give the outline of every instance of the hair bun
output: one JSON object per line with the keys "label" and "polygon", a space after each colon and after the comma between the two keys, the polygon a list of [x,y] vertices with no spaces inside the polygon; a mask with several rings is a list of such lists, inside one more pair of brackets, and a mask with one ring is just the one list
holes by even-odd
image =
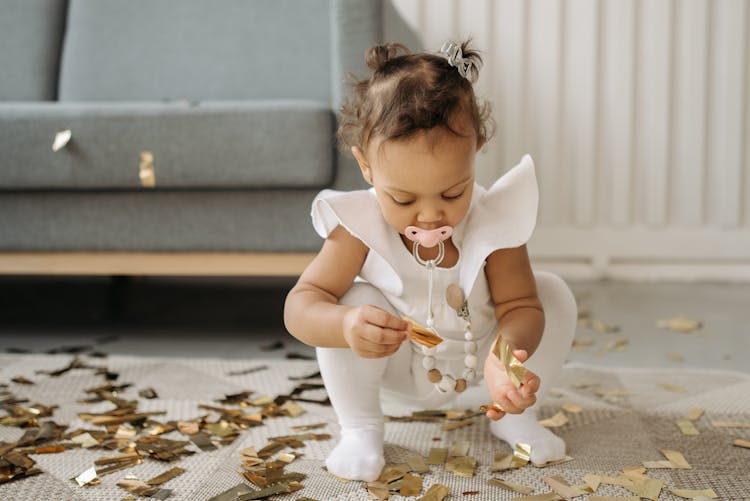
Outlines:
{"label": "hair bun", "polygon": [[364,59],[367,67],[375,71],[381,70],[387,62],[396,57],[401,53],[407,54],[409,52],[408,48],[401,44],[397,43],[389,43],[372,46],[368,49]]}

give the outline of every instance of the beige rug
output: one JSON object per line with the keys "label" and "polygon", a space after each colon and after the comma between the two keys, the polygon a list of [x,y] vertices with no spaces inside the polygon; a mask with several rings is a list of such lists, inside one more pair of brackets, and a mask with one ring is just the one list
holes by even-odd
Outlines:
{"label": "beige rug", "polygon": [[[622,468],[662,459],[661,448],[682,452],[692,469],[650,469],[647,475],[663,480],[668,488],[698,489],[711,488],[724,500],[750,500],[750,449],[733,446],[735,439],[750,440],[750,428],[714,426],[713,421],[750,422],[750,374],[715,371],[608,369],[584,366],[568,366],[544,404],[542,418],[555,414],[563,404],[575,404],[584,409],[579,413],[566,412],[569,422],[555,431],[566,440],[573,461],[541,469],[530,466],[502,473],[489,472],[496,452],[511,452],[507,445],[491,436],[485,418],[477,418],[474,424],[451,431],[442,431],[442,423],[416,422],[391,422],[386,425],[386,458],[389,463],[401,463],[414,454],[427,455],[431,447],[447,447],[457,440],[470,442],[469,454],[479,461],[474,478],[459,477],[436,465],[423,476],[424,492],[435,482],[449,486],[452,494],[446,499],[489,500],[513,499],[522,495],[486,484],[492,476],[534,488],[533,494],[551,492],[543,478],[559,474],[572,484],[581,484],[585,473],[617,476]],[[315,432],[334,434],[331,440],[309,441],[300,451],[305,455],[288,465],[284,471],[306,473],[303,490],[271,499],[294,500],[305,497],[323,501],[369,499],[361,482],[342,483],[321,469],[324,459],[335,443],[336,426],[332,408],[301,402],[307,412],[299,416],[266,419],[264,425],[244,431],[233,443],[211,452],[200,452],[171,464],[148,459],[140,465],[101,477],[101,485],[81,487],[69,480],[93,465],[95,459],[115,455],[116,451],[77,449],[55,454],[31,455],[42,474],[0,485],[0,500],[122,500],[130,495],[115,484],[130,474],[144,481],[179,465],[187,471],[162,486],[173,491],[169,499],[194,501],[207,500],[241,482],[239,450],[252,446],[260,450],[269,437],[296,434],[290,427],[322,422],[330,425]],[[215,402],[225,395],[252,389],[254,396],[285,394],[300,383],[287,377],[307,375],[317,370],[315,362],[254,360],[246,362],[209,359],[180,359],[113,356],[105,359],[84,359],[91,364],[103,366],[119,374],[118,384],[133,383],[121,397],[140,400],[139,411],[167,411],[159,420],[188,420],[207,414],[212,421],[218,416],[197,408],[199,404],[223,405]],[[87,369],[75,369],[55,378],[35,371],[60,369],[70,362],[71,356],[0,355],[0,396],[6,391],[35,403],[60,406],[50,419],[71,429],[93,427],[77,418],[80,412],[106,412],[113,406],[109,403],[81,404],[85,389],[104,384],[104,378]],[[675,423],[694,407],[707,410],[695,423],[700,434],[685,437]],[[26,430],[0,425],[0,442],[17,441]],[[601,485],[596,496],[629,496],[629,491],[615,485]],[[606,399],[595,392],[628,389],[633,395]],[[152,387],[160,397],[153,399],[138,398],[138,391]],[[407,415],[409,410],[389,404],[386,411],[392,415]],[[228,373],[264,365],[269,368],[239,376]],[[27,385],[10,382],[20,375],[36,383]],[[305,393],[306,398],[324,398],[322,389]],[[664,489],[659,500],[680,499]],[[182,441],[186,439],[178,431],[167,436]],[[392,495],[393,500],[416,499]],[[469,490],[479,494],[462,495]]]}

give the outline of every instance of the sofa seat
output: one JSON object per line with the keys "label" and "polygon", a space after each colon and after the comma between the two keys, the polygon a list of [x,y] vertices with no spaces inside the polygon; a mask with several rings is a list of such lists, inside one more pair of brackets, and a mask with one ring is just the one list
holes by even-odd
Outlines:
{"label": "sofa seat", "polygon": [[[335,176],[336,154],[332,138],[336,120],[329,104],[306,100],[266,100],[249,101],[191,102],[0,102],[0,151],[14,162],[5,162],[0,172],[0,190],[140,190],[139,165],[140,151],[153,152],[157,189],[319,189],[330,185]],[[51,148],[56,132],[65,129],[72,130],[72,138],[66,147],[56,152]]]}

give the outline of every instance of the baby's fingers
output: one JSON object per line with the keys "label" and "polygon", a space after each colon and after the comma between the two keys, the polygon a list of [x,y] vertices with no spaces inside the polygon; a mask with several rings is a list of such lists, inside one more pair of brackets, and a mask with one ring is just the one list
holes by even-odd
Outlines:
{"label": "baby's fingers", "polygon": [[366,322],[384,329],[389,329],[397,331],[404,331],[408,328],[409,324],[408,322],[396,316],[391,314],[384,310],[374,306],[370,306],[363,310],[363,316]]}
{"label": "baby's fingers", "polygon": [[528,371],[525,375],[523,380],[522,385],[519,391],[523,397],[528,397],[533,395],[539,390],[540,384],[540,378],[532,372]]}
{"label": "baby's fingers", "polygon": [[508,401],[509,399],[517,409],[522,410],[532,406],[537,401],[536,397],[533,393],[529,396],[525,396],[519,391],[512,391],[507,394]]}

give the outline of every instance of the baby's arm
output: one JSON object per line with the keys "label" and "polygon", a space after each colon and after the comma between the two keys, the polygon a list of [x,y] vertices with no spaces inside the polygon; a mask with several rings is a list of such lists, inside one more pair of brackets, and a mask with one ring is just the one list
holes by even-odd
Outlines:
{"label": "baby's arm", "polygon": [[350,348],[363,357],[372,358],[387,356],[395,352],[406,337],[407,322],[372,305],[350,306],[339,305],[338,301],[350,287],[363,265],[369,249],[340,225],[330,233],[319,253],[305,270],[286,298],[284,313],[285,325],[289,332],[305,344],[318,347]]}
{"label": "baby's arm", "polygon": [[[497,250],[488,257],[485,269],[498,323],[498,337],[502,336],[510,346],[516,358],[523,362],[535,351],[541,340],[545,322],[543,309],[536,292],[536,285],[525,245],[517,248]],[[528,370],[520,389],[515,389],[506,374],[500,362],[491,352],[485,364],[485,378],[494,402],[500,405],[506,412],[519,413],[536,402],[535,394],[539,387],[540,382],[538,377]],[[487,413],[491,419],[499,419],[503,413],[492,410]]]}

